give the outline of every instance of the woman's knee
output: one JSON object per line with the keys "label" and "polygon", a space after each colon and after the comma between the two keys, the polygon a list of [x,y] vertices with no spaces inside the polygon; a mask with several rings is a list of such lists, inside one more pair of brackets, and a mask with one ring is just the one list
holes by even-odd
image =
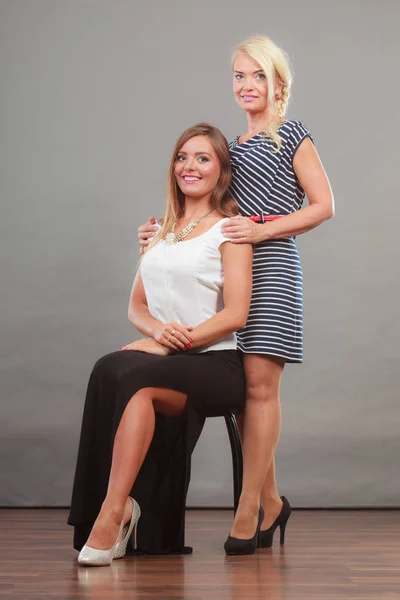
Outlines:
{"label": "woman's knee", "polygon": [[97,377],[102,377],[107,381],[122,382],[125,377],[131,377],[136,368],[135,361],[132,360],[133,356],[128,358],[131,358],[128,365],[126,359],[121,352],[117,351],[103,356],[97,360],[92,370],[92,376]]}
{"label": "woman's knee", "polygon": [[168,416],[177,417],[181,416],[185,410],[187,397],[186,394],[181,393],[174,390],[150,387],[145,387],[137,391],[131,398],[129,402],[129,405],[135,404],[144,407],[151,405],[155,412],[161,414]]}
{"label": "woman's knee", "polygon": [[250,402],[275,403],[279,405],[279,393],[280,383],[284,365],[284,361],[279,361],[257,355],[253,356],[250,355],[245,357],[246,393],[246,402]]}
{"label": "woman's knee", "polygon": [[260,382],[258,383],[251,383],[247,385],[246,396],[246,403],[252,402],[257,403],[263,403],[275,404],[279,405],[280,400],[279,397],[279,391],[278,387],[267,382]]}
{"label": "woman's knee", "polygon": [[91,373],[100,374],[98,373],[105,374],[112,370],[115,364],[115,352],[104,355],[95,362]]}
{"label": "woman's knee", "polygon": [[146,387],[138,390],[132,397],[132,399],[141,402],[146,402],[153,403],[154,397],[154,388]]}

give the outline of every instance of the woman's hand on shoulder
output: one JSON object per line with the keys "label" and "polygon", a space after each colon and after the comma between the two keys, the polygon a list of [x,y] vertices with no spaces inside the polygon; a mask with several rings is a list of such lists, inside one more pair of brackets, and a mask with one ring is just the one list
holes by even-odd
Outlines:
{"label": "woman's hand on shoulder", "polygon": [[172,353],[172,351],[166,347],[152,339],[142,338],[142,339],[135,341],[120,348],[120,350],[130,350],[148,353],[157,355],[162,356],[166,356]]}
{"label": "woman's hand on shoulder", "polygon": [[222,225],[221,230],[224,235],[233,243],[238,244],[257,244],[265,239],[264,231],[259,225],[247,217],[239,216],[231,217],[227,222]]}
{"label": "woman's hand on shoulder", "polygon": [[138,236],[140,248],[140,254],[144,254],[145,249],[148,245],[153,237],[155,236],[159,228],[159,226],[156,221],[155,217],[151,216],[146,223],[138,228]]}

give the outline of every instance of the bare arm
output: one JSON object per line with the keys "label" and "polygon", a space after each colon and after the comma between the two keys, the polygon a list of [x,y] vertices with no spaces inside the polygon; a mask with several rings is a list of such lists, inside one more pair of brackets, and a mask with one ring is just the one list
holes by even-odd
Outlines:
{"label": "bare arm", "polygon": [[193,348],[208,346],[229,334],[238,330],[246,324],[250,305],[252,285],[252,248],[249,244],[235,245],[228,242],[220,245],[224,271],[224,285],[223,289],[224,301],[224,308],[212,317],[193,329],[192,334],[194,339]]}
{"label": "bare arm", "polygon": [[265,230],[267,239],[273,239],[302,234],[314,228],[334,215],[334,203],[332,191],[326,174],[317,152],[310,139],[306,138],[300,145],[294,157],[293,166],[296,175],[308,198],[308,205],[292,214],[262,226]]}
{"label": "bare arm", "polygon": [[133,284],[129,302],[128,315],[129,320],[139,332],[148,337],[152,338],[163,345],[172,350],[180,350],[192,343],[191,327],[184,327],[177,323],[164,323],[154,318],[150,313],[148,308],[146,296],[140,271],[138,270],[135,278]]}
{"label": "bare arm", "polygon": [[150,313],[148,308],[147,301],[140,270],[138,270],[135,277],[130,295],[128,311],[128,319],[140,333],[147,337],[155,338],[155,330],[163,324],[153,317]]}
{"label": "bare arm", "polygon": [[310,139],[306,138],[302,141],[295,154],[293,162],[294,171],[307,196],[309,204],[297,211],[271,222],[260,225],[255,223],[244,217],[235,217],[222,227],[225,235],[237,243],[251,243],[256,244],[271,239],[285,238],[304,233],[314,228],[334,215],[334,204],[332,191],[326,174],[316,150]]}

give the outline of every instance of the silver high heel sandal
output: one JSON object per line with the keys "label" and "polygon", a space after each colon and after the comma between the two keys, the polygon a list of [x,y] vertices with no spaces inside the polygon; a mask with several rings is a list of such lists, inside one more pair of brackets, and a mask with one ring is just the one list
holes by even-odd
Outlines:
{"label": "silver high heel sandal", "polygon": [[114,548],[113,557],[115,559],[119,559],[124,557],[126,553],[127,544],[131,535],[133,535],[133,548],[136,549],[137,547],[137,526],[141,513],[140,508],[137,502],[131,497],[129,497],[132,502],[132,515],[130,521],[124,525],[121,536],[117,539],[124,538],[118,542]]}
{"label": "silver high heel sandal", "polygon": [[123,529],[123,521],[121,523],[117,539],[113,547],[107,550],[96,549],[86,545],[84,545],[79,554],[78,559],[78,563],[82,565],[89,566],[107,566],[112,564],[115,549],[118,543],[118,540],[121,538]]}
{"label": "silver high heel sandal", "polygon": [[78,559],[79,564],[89,566],[106,566],[111,565],[114,558],[117,559],[122,558],[125,554],[128,540],[134,529],[134,536],[133,543],[135,550],[137,545],[137,523],[141,514],[139,505],[134,499],[130,497],[132,504],[132,513],[131,520],[126,524],[121,523],[117,539],[112,548],[105,550],[96,549],[86,545],[82,549],[79,554]]}

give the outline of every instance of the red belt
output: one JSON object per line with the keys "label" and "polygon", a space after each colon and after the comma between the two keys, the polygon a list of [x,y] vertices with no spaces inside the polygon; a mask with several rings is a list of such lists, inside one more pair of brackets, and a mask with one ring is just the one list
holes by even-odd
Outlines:
{"label": "red belt", "polygon": [[286,215],[263,215],[263,217],[257,215],[254,215],[247,217],[254,222],[264,222],[273,221],[278,219]]}

